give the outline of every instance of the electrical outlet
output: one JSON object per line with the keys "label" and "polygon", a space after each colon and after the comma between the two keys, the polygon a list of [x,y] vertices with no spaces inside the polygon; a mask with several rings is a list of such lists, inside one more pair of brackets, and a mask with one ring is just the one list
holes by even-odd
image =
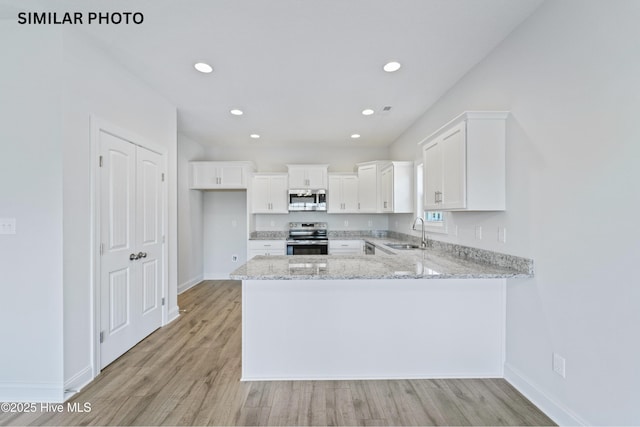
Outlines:
{"label": "electrical outlet", "polygon": [[347,227],[348,227],[349,223],[349,222],[348,220],[344,220],[344,226]]}
{"label": "electrical outlet", "polygon": [[480,226],[476,226],[475,229],[475,239],[477,240],[481,240],[482,238],[482,227]]}
{"label": "electrical outlet", "polygon": [[452,229],[452,235],[454,236],[458,236],[458,226],[456,225],[454,225]]}
{"label": "electrical outlet", "polygon": [[232,262],[237,262],[238,260],[238,255],[232,255]]}
{"label": "electrical outlet", "polygon": [[12,235],[16,234],[16,219],[14,218],[0,218],[0,234],[8,235]]}
{"label": "electrical outlet", "polygon": [[498,242],[502,243],[506,243],[506,228],[500,227],[498,229]]}
{"label": "electrical outlet", "polygon": [[235,219],[231,221],[231,226],[235,228],[236,226],[237,228],[237,219],[236,221]]}
{"label": "electrical outlet", "polygon": [[563,378],[566,378],[566,359],[558,354],[557,353],[553,353],[552,358],[552,368],[555,373],[559,375]]}
{"label": "electrical outlet", "polygon": [[373,223],[370,219],[368,222],[368,227],[371,228],[373,227]]}
{"label": "electrical outlet", "polygon": [[275,227],[275,221],[271,220],[273,221],[270,221],[270,225],[271,227]]}

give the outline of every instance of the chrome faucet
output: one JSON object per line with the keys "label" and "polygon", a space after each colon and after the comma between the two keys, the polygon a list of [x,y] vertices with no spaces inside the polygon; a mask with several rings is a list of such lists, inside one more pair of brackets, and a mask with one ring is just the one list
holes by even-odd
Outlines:
{"label": "chrome faucet", "polygon": [[416,217],[412,226],[412,230],[417,231],[416,229],[416,225],[419,219],[421,221],[422,225],[421,231],[422,233],[422,238],[420,246],[422,249],[426,249],[428,246],[428,241],[425,232],[424,224],[425,225],[424,219],[420,217]]}

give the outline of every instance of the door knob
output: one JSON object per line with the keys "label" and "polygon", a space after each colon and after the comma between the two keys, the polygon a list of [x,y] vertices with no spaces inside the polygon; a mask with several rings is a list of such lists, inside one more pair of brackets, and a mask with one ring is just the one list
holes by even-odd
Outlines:
{"label": "door knob", "polygon": [[137,255],[132,253],[129,258],[131,261],[139,259],[138,258],[138,256]]}
{"label": "door knob", "polygon": [[145,258],[147,257],[147,253],[145,252],[139,252],[137,256],[138,260],[140,258]]}

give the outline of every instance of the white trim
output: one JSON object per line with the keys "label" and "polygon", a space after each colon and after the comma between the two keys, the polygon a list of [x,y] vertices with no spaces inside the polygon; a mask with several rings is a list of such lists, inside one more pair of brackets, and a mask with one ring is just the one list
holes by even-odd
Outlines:
{"label": "white trim", "polygon": [[93,380],[92,371],[92,366],[88,365],[83,369],[78,372],[69,379],[65,381],[64,386],[64,397],[65,401],[67,400],[78,392],[85,386]]}
{"label": "white trim", "polygon": [[162,326],[165,326],[170,323],[177,319],[180,315],[178,306],[176,306],[176,307],[169,311],[168,314],[168,321]]}
{"label": "white trim", "polygon": [[[163,170],[165,177],[163,184],[163,235],[165,239],[163,246],[163,259],[164,267],[163,276],[162,297],[168,299],[169,276],[168,225],[169,211],[168,188],[169,177],[168,168],[168,149],[151,142],[135,133],[120,127],[102,119],[90,113],[90,162],[91,190],[90,201],[92,210],[91,215],[92,240],[91,245],[92,252],[91,257],[92,261],[91,270],[92,277],[91,290],[91,297],[93,304],[91,315],[93,333],[91,337],[92,364],[91,368],[92,374],[92,381],[100,372],[100,344],[99,340],[100,330],[100,294],[99,290],[101,273],[100,268],[100,219],[100,177],[98,160],[100,155],[99,138],[100,131],[125,139],[133,144],[150,150],[162,156],[163,160]],[[161,327],[175,319],[169,316],[167,304],[162,308],[162,316]]]}
{"label": "white trim", "polygon": [[63,403],[64,390],[62,382],[27,383],[19,382],[4,382],[0,384],[0,402],[38,402]]}
{"label": "white trim", "polygon": [[553,397],[544,391],[533,381],[527,377],[520,371],[508,363],[505,363],[504,370],[504,379],[508,382],[535,405],[555,422],[559,425],[563,426],[568,425],[580,425],[585,426],[594,424],[583,419]]}
{"label": "white trim", "polygon": [[202,280],[234,280],[229,278],[230,272],[225,272],[227,273],[210,273],[206,274]]}
{"label": "white trim", "polygon": [[178,295],[182,293],[195,286],[204,280],[203,275],[199,275],[185,282],[181,283],[178,287],[177,291]]}
{"label": "white trim", "polygon": [[244,382],[259,381],[339,381],[352,380],[356,381],[381,380],[415,380],[438,379],[494,379],[499,377],[497,373],[490,372],[485,374],[469,373],[465,373],[442,375],[443,374],[431,375],[427,374],[421,375],[407,375],[403,374],[383,376],[377,375],[347,376],[338,376],[326,377],[322,376],[286,377],[252,377],[242,376],[240,381]]}

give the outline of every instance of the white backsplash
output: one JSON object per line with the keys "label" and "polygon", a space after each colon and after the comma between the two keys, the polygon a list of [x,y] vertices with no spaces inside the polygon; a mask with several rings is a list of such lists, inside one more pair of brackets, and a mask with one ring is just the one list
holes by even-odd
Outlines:
{"label": "white backsplash", "polygon": [[324,212],[291,212],[293,213],[279,215],[265,214],[259,214],[255,215],[255,231],[279,231],[288,230],[288,222],[327,222],[330,230],[384,230],[388,229],[388,215],[384,214],[328,214]]}

